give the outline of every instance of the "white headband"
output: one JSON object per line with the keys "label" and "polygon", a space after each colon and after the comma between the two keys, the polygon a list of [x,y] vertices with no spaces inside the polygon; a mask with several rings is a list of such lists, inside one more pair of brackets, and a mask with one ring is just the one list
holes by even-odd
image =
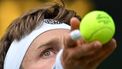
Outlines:
{"label": "white headband", "polygon": [[[11,45],[6,55],[4,63],[4,69],[19,69],[25,54],[30,45],[35,38],[44,32],[49,30],[56,29],[60,29],[58,28],[63,29],[69,29],[70,31],[70,26],[64,23],[61,23],[55,20],[51,19],[45,19],[42,21],[40,21],[44,23],[42,23],[33,31],[28,35],[21,39],[20,41],[14,40]],[[53,24],[56,23],[58,24]]]}

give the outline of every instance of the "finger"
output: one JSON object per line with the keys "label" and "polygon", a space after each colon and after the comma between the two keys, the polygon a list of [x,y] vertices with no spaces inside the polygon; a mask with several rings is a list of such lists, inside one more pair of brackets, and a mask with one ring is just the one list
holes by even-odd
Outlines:
{"label": "finger", "polygon": [[94,59],[90,62],[93,64],[94,64],[98,65],[99,64],[109,56],[111,55],[114,50],[115,50],[117,45],[116,46],[116,42],[115,39],[112,39],[109,43],[105,44],[102,49],[97,52],[96,54],[99,54],[96,56],[97,55],[93,56]]}
{"label": "finger", "polygon": [[73,57],[76,58],[80,58],[84,56],[86,56],[93,53],[94,52],[102,47],[102,45],[99,41],[95,41],[93,42],[85,44],[80,45],[82,46],[78,45],[78,48],[77,46],[74,50],[73,48],[74,51],[72,53]]}
{"label": "finger", "polygon": [[81,45],[83,42],[84,42],[82,38],[81,37],[79,30],[72,30],[74,31],[70,32],[70,34],[68,38],[67,37],[67,41],[64,41],[68,43],[65,43],[67,47],[70,47],[68,48],[73,47],[78,45],[76,44],[80,42]]}
{"label": "finger", "polygon": [[75,30],[73,30],[70,34],[71,39],[73,40],[77,40],[81,38],[81,35],[79,30],[77,29]]}
{"label": "finger", "polygon": [[[77,44],[76,41],[77,43],[76,39],[77,41],[80,37],[80,32],[78,31],[80,22],[78,19],[79,18],[73,17],[72,17],[70,21],[71,29],[72,32],[70,34],[67,40],[65,42],[65,46],[66,44],[65,48],[68,48],[77,46]],[[75,30],[76,29],[78,30]]]}
{"label": "finger", "polygon": [[71,29],[71,30],[78,29],[79,29],[80,21],[79,22],[78,18],[74,17],[73,18],[72,17],[70,21]]}
{"label": "finger", "polygon": [[108,42],[108,43],[104,45],[104,47],[111,46],[114,48],[116,48],[117,44],[116,46],[116,41],[117,40],[113,39],[112,40]]}
{"label": "finger", "polygon": [[[78,33],[75,32],[78,36],[74,35],[74,33],[73,32],[75,31],[72,32],[71,32],[68,38],[66,39],[68,40],[64,40],[65,42],[65,46],[66,44],[65,48],[68,48],[76,46],[76,40],[75,42],[76,38],[79,38],[80,33],[79,35],[79,31]],[[76,29],[79,29],[79,25],[80,21],[75,17],[72,17],[70,21],[71,29],[71,31]]]}
{"label": "finger", "polygon": [[71,35],[69,35],[64,41],[64,43],[65,47],[64,45],[65,49],[69,48],[73,48],[73,47],[77,46],[77,41],[73,40],[71,37]]}

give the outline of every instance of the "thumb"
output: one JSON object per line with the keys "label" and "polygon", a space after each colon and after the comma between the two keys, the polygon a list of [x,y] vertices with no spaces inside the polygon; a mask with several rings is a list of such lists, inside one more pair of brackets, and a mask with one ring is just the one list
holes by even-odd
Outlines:
{"label": "thumb", "polygon": [[71,29],[72,30],[79,29],[80,21],[79,22],[78,18],[74,17],[72,17],[70,21]]}
{"label": "thumb", "polygon": [[80,21],[79,22],[78,18],[74,17],[72,17],[70,21],[71,28],[71,32],[70,32],[69,36],[65,42],[66,46],[66,47],[70,48],[68,47],[73,47],[77,45],[76,41],[77,43],[77,41],[80,37],[80,33],[78,29],[79,29]]}
{"label": "thumb", "polygon": [[71,31],[67,39],[68,40],[64,42],[66,42],[65,45],[66,43],[66,47],[71,48],[72,47],[76,47],[80,40],[80,43],[84,43],[82,39],[81,38],[80,32],[77,28],[76,30]]}

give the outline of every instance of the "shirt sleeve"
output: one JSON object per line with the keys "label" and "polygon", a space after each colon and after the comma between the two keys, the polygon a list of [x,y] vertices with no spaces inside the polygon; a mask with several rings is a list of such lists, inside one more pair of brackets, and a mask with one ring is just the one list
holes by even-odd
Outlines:
{"label": "shirt sleeve", "polygon": [[56,58],[55,64],[54,64],[52,69],[63,69],[63,67],[61,61],[61,56],[63,52],[63,49],[61,49],[57,55]]}

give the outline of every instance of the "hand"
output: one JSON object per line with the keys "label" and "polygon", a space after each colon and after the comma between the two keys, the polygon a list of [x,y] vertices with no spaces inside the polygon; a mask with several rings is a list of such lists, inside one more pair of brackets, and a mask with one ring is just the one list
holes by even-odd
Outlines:
{"label": "hand", "polygon": [[[98,41],[95,41],[88,43],[81,39],[76,40],[78,41],[73,41],[70,36],[69,36],[65,42],[65,45],[62,57],[62,62],[64,69],[95,69],[99,66],[101,62],[105,60],[115,49],[116,47],[116,43],[115,39],[110,40],[109,42],[103,45]],[[78,28],[79,26],[79,22],[80,22],[77,18],[73,17],[70,22],[72,29],[73,30]]]}

